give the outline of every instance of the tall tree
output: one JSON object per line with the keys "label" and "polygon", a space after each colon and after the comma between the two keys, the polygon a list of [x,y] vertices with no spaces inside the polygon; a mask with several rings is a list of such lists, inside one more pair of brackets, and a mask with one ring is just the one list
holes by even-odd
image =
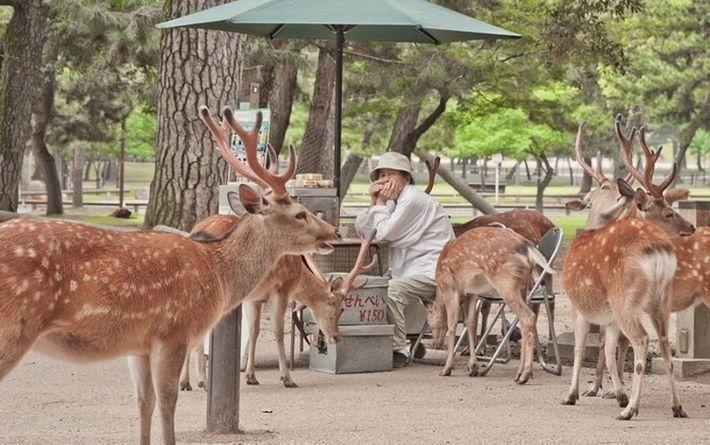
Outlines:
{"label": "tall tree", "polygon": [[318,56],[318,63],[315,77],[313,94],[311,99],[309,115],[303,137],[297,170],[300,173],[320,173],[326,176],[330,176],[331,172],[327,170],[327,165],[323,161],[323,154],[328,145],[327,120],[332,119],[331,112],[334,89],[335,62],[333,56],[333,45],[329,43],[319,49]]}
{"label": "tall tree", "polygon": [[43,48],[47,36],[49,8],[42,0],[1,0],[0,5],[13,7],[13,14],[5,33],[5,54],[0,75],[0,210],[15,211],[18,204],[18,188],[24,152],[31,135],[32,105],[35,101],[40,82]]}
{"label": "tall tree", "polygon": [[[151,184],[150,199],[144,223],[148,228],[158,224],[167,225],[188,231],[196,222],[218,210],[218,185],[226,180],[226,164],[221,161],[208,132],[198,117],[199,105],[206,105],[214,110],[231,103],[237,95],[243,66],[244,36],[240,34],[192,29],[170,29],[163,32],[160,45],[161,51],[158,85],[158,124],[155,173]],[[224,3],[216,0],[167,0],[164,7],[166,19],[181,16]]]}

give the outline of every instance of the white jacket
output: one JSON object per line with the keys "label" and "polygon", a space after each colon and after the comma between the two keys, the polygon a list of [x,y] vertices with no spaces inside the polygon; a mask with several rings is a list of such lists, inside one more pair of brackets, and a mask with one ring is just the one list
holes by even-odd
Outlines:
{"label": "white jacket", "polygon": [[355,229],[363,236],[371,233],[373,229],[377,230],[375,239],[389,242],[390,252],[389,262],[393,279],[420,273],[434,279],[439,254],[446,243],[454,238],[454,233],[449,219],[442,207],[436,200],[413,185],[406,185],[396,202],[391,200],[385,205],[376,205],[366,210],[356,218]]}

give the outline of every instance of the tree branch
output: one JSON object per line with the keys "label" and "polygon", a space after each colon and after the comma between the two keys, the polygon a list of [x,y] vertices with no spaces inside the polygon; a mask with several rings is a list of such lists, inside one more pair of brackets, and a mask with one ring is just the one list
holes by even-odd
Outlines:
{"label": "tree branch", "polygon": [[440,98],[439,103],[435,109],[410,133],[410,137],[416,141],[431,127],[446,109],[446,105],[450,97],[447,95],[442,95]]}
{"label": "tree branch", "polygon": [[0,6],[9,6],[15,8],[17,7],[17,0],[0,0]]}

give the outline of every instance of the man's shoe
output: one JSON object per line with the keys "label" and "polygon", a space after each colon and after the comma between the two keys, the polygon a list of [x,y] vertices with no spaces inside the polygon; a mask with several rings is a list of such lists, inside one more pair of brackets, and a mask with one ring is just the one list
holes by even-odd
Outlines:
{"label": "man's shoe", "polygon": [[401,368],[407,366],[409,361],[407,356],[399,352],[394,352],[393,355],[393,368]]}

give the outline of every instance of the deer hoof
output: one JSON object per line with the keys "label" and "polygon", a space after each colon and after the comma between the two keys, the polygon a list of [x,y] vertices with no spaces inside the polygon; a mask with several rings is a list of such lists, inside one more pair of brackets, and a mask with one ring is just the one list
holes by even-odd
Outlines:
{"label": "deer hoof", "polygon": [[530,372],[528,371],[521,374],[516,380],[517,383],[521,385],[525,384],[531,377],[532,379],[532,372]]}
{"label": "deer hoof", "polygon": [[207,387],[204,381],[198,381],[198,385],[197,383],[198,388],[201,388],[207,390]]}
{"label": "deer hoof", "polygon": [[180,382],[180,390],[187,391],[192,391],[192,388],[189,382]]}
{"label": "deer hoof", "polygon": [[575,405],[578,398],[578,396],[576,395],[568,395],[562,402],[563,405]]}
{"label": "deer hoof", "polygon": [[638,415],[638,409],[629,407],[628,407],[615,419],[620,420],[628,420],[632,419],[635,415]]}
{"label": "deer hoof", "polygon": [[478,372],[478,368],[479,370],[478,364],[469,364],[467,368],[469,372],[469,376],[471,377],[475,377],[479,375]]}
{"label": "deer hoof", "polygon": [[259,383],[255,376],[254,375],[250,375],[246,377],[246,381],[247,385],[259,385]]}
{"label": "deer hoof", "polygon": [[680,406],[674,407],[672,409],[674,418],[688,418],[688,416],[683,409],[682,406],[678,405]]}
{"label": "deer hoof", "polygon": [[627,395],[622,393],[621,396],[617,397],[614,394],[614,398],[616,398],[618,402],[619,407],[620,407],[624,408],[628,406],[629,402]]}
{"label": "deer hoof", "polygon": [[281,377],[281,380],[286,388],[297,388],[298,386],[297,384],[288,378]]}
{"label": "deer hoof", "polygon": [[445,368],[438,374],[441,376],[450,376],[452,371],[452,368]]}
{"label": "deer hoof", "polygon": [[587,397],[596,397],[597,395],[598,394],[596,389],[590,387],[582,393],[582,396]]}
{"label": "deer hoof", "polygon": [[603,399],[617,399],[616,393],[613,391],[606,391],[602,396]]}

